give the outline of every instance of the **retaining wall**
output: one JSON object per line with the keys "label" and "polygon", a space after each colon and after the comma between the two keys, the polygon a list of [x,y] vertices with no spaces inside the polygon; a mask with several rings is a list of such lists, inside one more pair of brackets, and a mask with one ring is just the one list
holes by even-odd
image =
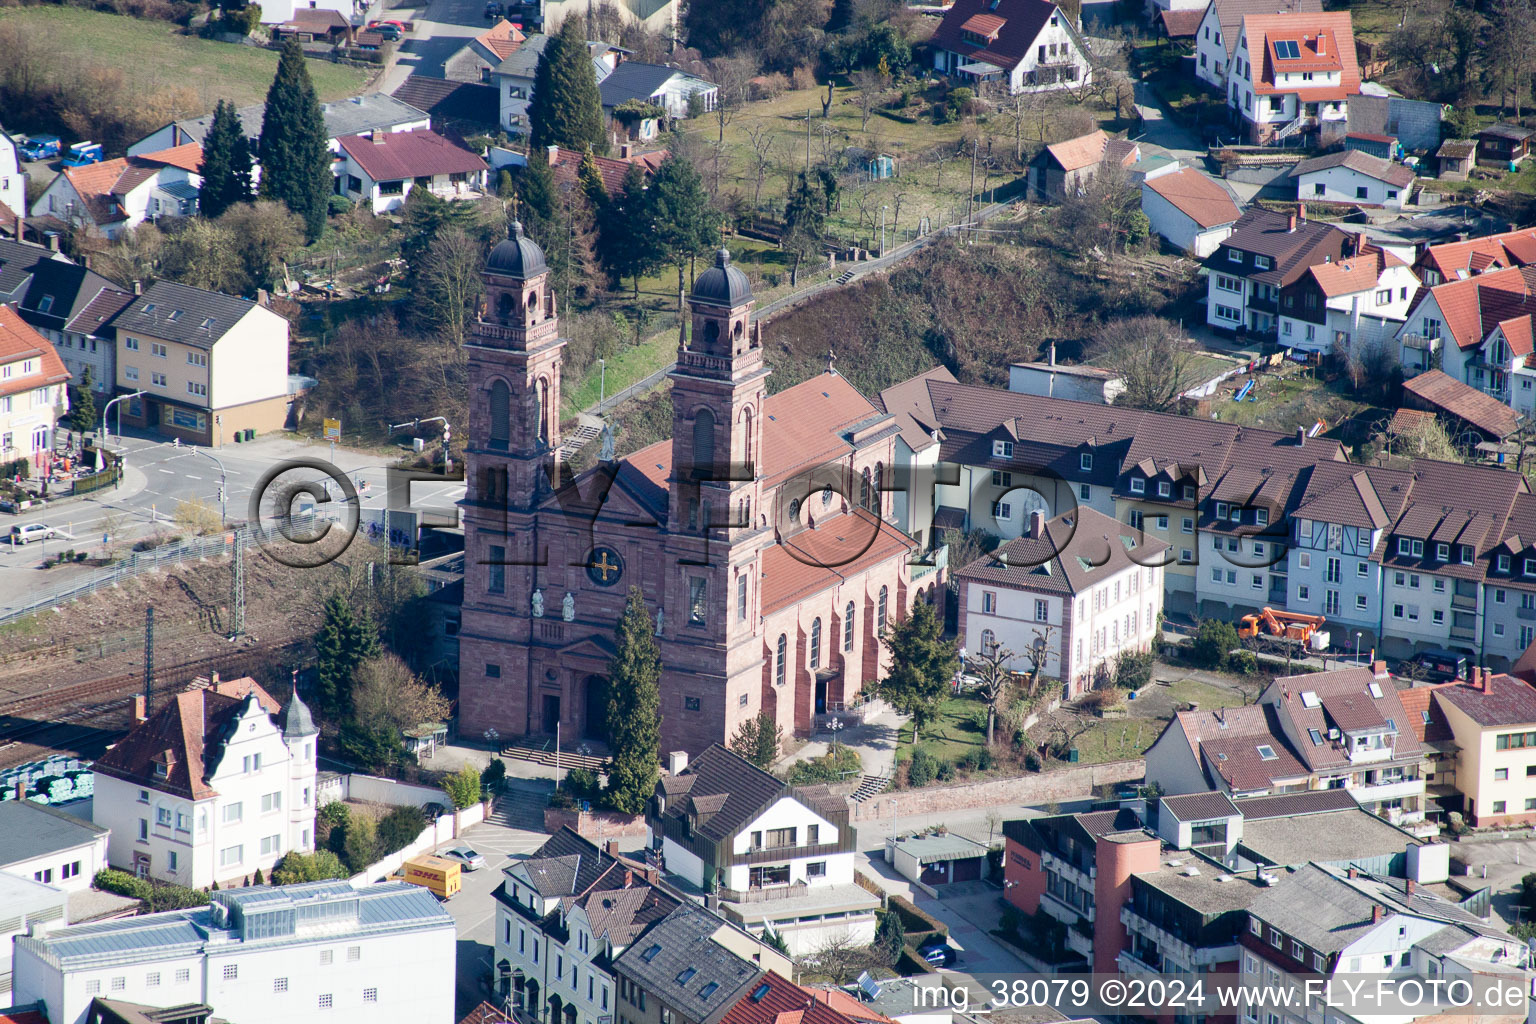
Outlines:
{"label": "retaining wall", "polygon": [[550,834],[556,833],[563,827],[570,827],[585,838],[600,843],[604,840],[637,837],[644,838],[647,833],[644,816],[631,816],[609,812],[579,812],[573,809],[549,807],[544,810],[544,830]]}
{"label": "retaining wall", "polygon": [[1146,773],[1144,759],[1126,760],[1066,768],[1014,777],[887,792],[861,803],[850,802],[851,823],[882,820],[891,815],[890,801],[895,798],[899,817],[987,807],[1002,804],[1040,804],[1089,797],[1097,785],[1121,783],[1142,779]]}
{"label": "retaining wall", "polygon": [[[486,804],[481,803],[458,812],[456,823],[454,811],[441,815],[420,834],[411,844],[373,864],[349,879],[354,886],[363,885],[382,880],[402,868],[405,861],[456,837],[461,829],[484,820]],[[411,787],[419,790],[425,787]]]}

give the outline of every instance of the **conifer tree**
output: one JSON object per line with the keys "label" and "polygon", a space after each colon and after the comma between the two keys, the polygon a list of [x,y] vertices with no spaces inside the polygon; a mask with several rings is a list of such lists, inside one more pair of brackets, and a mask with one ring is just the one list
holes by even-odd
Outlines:
{"label": "conifer tree", "polygon": [[607,154],[607,139],[596,75],[582,29],[582,18],[566,18],[556,35],[550,38],[537,64],[533,94],[529,103],[530,145],[535,151],[554,145],[581,152],[590,147],[599,155]]}
{"label": "conifer tree", "polygon": [[638,278],[653,270],[661,261],[663,254],[657,234],[652,228],[653,220],[644,173],[639,165],[631,164],[626,173],[621,190],[610,201],[601,220],[599,238],[599,255],[608,271],[616,278],[631,277],[638,298]]}
{"label": "conifer tree", "polygon": [[305,221],[306,241],[314,241],[324,230],[332,181],[331,160],[324,121],[317,95],[309,76],[303,52],[296,37],[289,37],[283,48],[277,72],[267,94],[258,152],[262,169],[260,195],[280,201]]}
{"label": "conifer tree", "polygon": [[709,206],[709,198],[699,172],[688,159],[673,152],[661,163],[648,190],[648,204],[657,238],[669,260],[677,265],[679,290],[684,286],[684,266],[699,256],[719,246],[720,237],[718,216]]}
{"label": "conifer tree", "polygon": [[577,181],[594,215],[600,217],[608,205],[609,197],[600,172],[596,164],[593,152],[589,148],[584,154],[578,170]]}
{"label": "conifer tree", "polygon": [[375,626],[366,614],[358,614],[340,594],[334,594],[325,602],[322,626],[315,638],[317,683],[322,710],[337,721],[350,713],[352,676],[362,662],[378,654],[380,650]]}
{"label": "conifer tree", "polygon": [[534,150],[518,177],[517,192],[519,201],[517,216],[524,225],[526,234],[543,245],[551,238],[558,211],[558,196],[552,170],[545,159],[544,151]]}
{"label": "conifer tree", "polygon": [[642,591],[632,586],[616,630],[616,652],[609,667],[608,739],[614,756],[609,770],[606,797],[613,808],[627,814],[641,814],[659,779],[659,683],[661,668],[653,621],[645,606]]}
{"label": "conifer tree", "polygon": [[203,159],[198,171],[203,181],[200,191],[199,208],[203,217],[216,218],[237,203],[249,202],[252,198],[252,156],[249,144],[233,103],[221,100],[216,107],[212,123],[203,144]]}
{"label": "conifer tree", "polygon": [[98,415],[94,396],[95,388],[91,367],[87,366],[83,372],[78,387],[68,389],[73,393],[71,397],[71,414],[75,429],[82,431],[96,430]]}
{"label": "conifer tree", "polygon": [[961,664],[955,641],[943,639],[943,620],[926,601],[914,602],[908,619],[887,626],[878,637],[891,653],[891,669],[880,685],[879,694],[899,711],[913,718],[915,740],[938,716],[940,707]]}

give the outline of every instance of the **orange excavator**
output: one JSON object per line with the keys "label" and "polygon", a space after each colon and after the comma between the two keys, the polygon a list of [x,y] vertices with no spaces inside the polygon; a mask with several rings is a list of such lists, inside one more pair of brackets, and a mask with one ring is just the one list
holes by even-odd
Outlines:
{"label": "orange excavator", "polygon": [[1326,623],[1325,616],[1291,612],[1264,607],[1261,612],[1244,616],[1238,626],[1239,638],[1251,638],[1262,634],[1297,641],[1310,646],[1315,635]]}

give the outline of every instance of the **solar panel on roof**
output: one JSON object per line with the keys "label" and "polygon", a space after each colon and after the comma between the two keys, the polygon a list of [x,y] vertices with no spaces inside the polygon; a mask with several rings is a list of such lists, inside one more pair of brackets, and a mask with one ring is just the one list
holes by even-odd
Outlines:
{"label": "solar panel on roof", "polygon": [[1275,43],[1275,48],[1276,56],[1281,59],[1299,59],[1299,50],[1297,42],[1293,40],[1280,40]]}

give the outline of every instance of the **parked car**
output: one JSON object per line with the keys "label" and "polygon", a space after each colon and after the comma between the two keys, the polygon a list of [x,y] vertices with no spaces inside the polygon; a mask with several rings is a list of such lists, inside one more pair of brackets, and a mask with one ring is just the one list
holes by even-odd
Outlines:
{"label": "parked car", "polygon": [[56,536],[56,530],[44,524],[39,523],[12,525],[9,536],[12,545],[24,545],[36,540],[44,540]]}
{"label": "parked car", "polygon": [[493,20],[501,18],[504,12],[504,5],[496,0],[492,0],[485,5],[484,16],[486,20]]}
{"label": "parked car", "polygon": [[71,168],[81,167],[101,162],[104,158],[104,151],[101,144],[89,142],[80,142],[70,146],[62,161],[63,166]]}
{"label": "parked car", "polygon": [[34,136],[23,136],[17,140],[19,152],[26,161],[34,161],[50,159],[58,156],[61,151],[61,141],[59,137],[54,135],[38,135]]}
{"label": "parked car", "polygon": [[1466,654],[1458,652],[1439,649],[1428,649],[1421,652],[1399,666],[1399,675],[1421,678],[1434,682],[1443,682],[1467,678],[1470,661]]}
{"label": "parked car", "polygon": [[388,41],[398,41],[403,37],[404,33],[403,27],[396,22],[376,21],[367,25],[367,30],[378,33],[381,37]]}
{"label": "parked car", "polygon": [[919,953],[928,964],[937,967],[951,967],[955,962],[958,956],[957,951],[942,939],[932,939],[919,948]]}
{"label": "parked car", "polygon": [[483,855],[467,846],[458,846],[437,852],[437,857],[453,861],[461,865],[465,870],[473,871],[485,866],[487,862]]}

